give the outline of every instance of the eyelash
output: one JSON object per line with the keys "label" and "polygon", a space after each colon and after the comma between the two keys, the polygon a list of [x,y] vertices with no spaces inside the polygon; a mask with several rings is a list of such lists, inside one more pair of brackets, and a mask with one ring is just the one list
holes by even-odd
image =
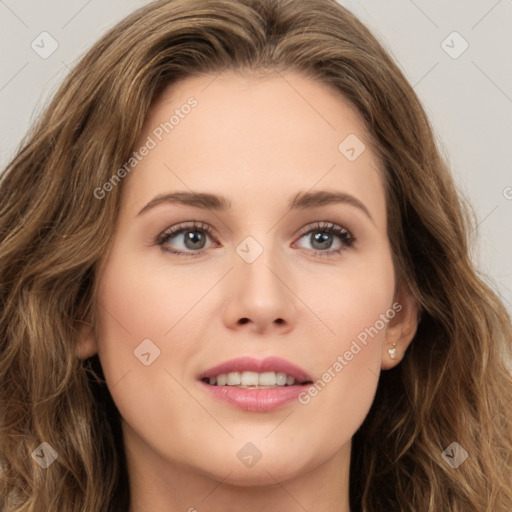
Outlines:
{"label": "eyelash", "polygon": [[[307,226],[298,234],[298,240],[311,233],[316,232],[332,234],[338,236],[344,247],[337,249],[325,251],[314,250],[308,250],[316,256],[324,257],[338,254],[354,245],[356,239],[347,229],[330,222],[317,222],[312,225]],[[157,245],[161,246],[163,250],[179,256],[188,257],[196,257],[202,255],[206,249],[191,252],[177,251],[168,248],[164,248],[164,244],[171,238],[184,232],[191,231],[198,231],[206,233],[209,237],[213,238],[213,231],[209,225],[194,221],[191,223],[182,223],[172,227],[160,234],[156,241]]]}

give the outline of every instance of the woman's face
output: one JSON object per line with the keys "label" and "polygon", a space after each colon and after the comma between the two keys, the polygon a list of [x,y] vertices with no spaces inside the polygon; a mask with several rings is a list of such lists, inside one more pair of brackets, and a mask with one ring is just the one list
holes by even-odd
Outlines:
{"label": "woman's face", "polygon": [[[395,278],[386,226],[386,207],[383,183],[361,119],[342,98],[322,84],[292,72],[261,77],[228,72],[187,79],[165,90],[154,104],[146,120],[132,168],[122,182],[123,194],[112,245],[100,268],[98,297],[99,336],[83,335],[80,355],[87,358],[97,350],[110,391],[122,417],[126,445],[131,458],[163,472],[176,467],[235,483],[266,482],[287,479],[331,461],[348,459],[351,438],[363,421],[373,401],[381,369],[395,364],[386,351],[394,341],[402,353],[413,334],[410,298],[394,296]],[[185,228],[183,232],[169,233],[172,228]]]}

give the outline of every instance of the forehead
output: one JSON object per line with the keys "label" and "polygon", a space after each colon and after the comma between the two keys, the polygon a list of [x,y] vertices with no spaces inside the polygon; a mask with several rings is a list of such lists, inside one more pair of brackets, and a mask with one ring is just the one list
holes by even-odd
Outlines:
{"label": "forehead", "polygon": [[363,201],[370,202],[377,216],[381,218],[385,210],[383,187],[377,160],[371,148],[367,131],[359,114],[340,94],[321,83],[293,72],[262,75],[226,72],[187,78],[166,88],[154,102],[148,114],[136,148],[151,147],[125,180],[124,203],[132,208],[141,207],[155,195],[177,190],[194,190],[229,196],[233,208],[277,201],[282,205],[298,191],[321,189],[338,190],[356,195]]}

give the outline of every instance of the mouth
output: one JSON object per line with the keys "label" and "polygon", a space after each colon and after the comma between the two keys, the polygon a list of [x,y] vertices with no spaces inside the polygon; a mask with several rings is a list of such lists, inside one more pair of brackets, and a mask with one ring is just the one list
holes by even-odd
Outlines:
{"label": "mouth", "polygon": [[311,377],[303,370],[290,362],[280,358],[272,357],[260,360],[249,357],[244,357],[231,360],[216,366],[207,370],[198,376],[198,379],[210,386],[220,387],[225,386],[242,388],[247,389],[260,389],[281,388],[295,386],[305,386],[312,383]]}
{"label": "mouth", "polygon": [[256,359],[252,357],[240,357],[220,364],[201,373],[197,378],[202,388],[216,400],[243,411],[262,413],[274,411],[294,402],[303,391],[303,387],[313,383],[313,379],[305,371],[287,360],[276,357],[268,357],[264,359]]}

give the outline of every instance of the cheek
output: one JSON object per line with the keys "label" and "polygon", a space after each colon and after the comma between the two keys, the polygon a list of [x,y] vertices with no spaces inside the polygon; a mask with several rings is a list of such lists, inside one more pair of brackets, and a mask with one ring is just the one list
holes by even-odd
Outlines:
{"label": "cheek", "polygon": [[[144,390],[169,388],[169,376],[164,369],[169,369],[179,381],[183,381],[184,362],[190,357],[194,347],[184,334],[183,326],[187,325],[186,318],[187,312],[198,299],[198,286],[190,286],[191,280],[181,275],[178,269],[171,275],[168,268],[166,273],[160,271],[156,265],[144,263],[135,257],[122,257],[122,251],[114,251],[103,270],[97,296],[99,323],[98,351],[104,373],[112,394],[121,411],[124,403],[141,403],[149,405],[151,398],[143,395]],[[169,358],[169,344],[172,340],[172,358]]]}
{"label": "cheek", "polygon": [[[329,328],[325,333],[324,339],[331,355],[333,350],[349,350],[352,341],[357,339],[363,343],[367,337],[375,342],[365,346],[365,354],[380,350],[379,341],[385,333],[387,324],[386,313],[394,315],[392,309],[395,281],[392,259],[390,253],[384,247],[360,259],[356,254],[335,272],[330,272],[323,287],[319,287],[320,281],[310,280],[308,287],[311,291],[307,302]],[[359,360],[364,359],[361,350]]]}
{"label": "cheek", "polygon": [[161,262],[145,261],[141,258],[123,258],[113,254],[113,258],[104,270],[98,295],[100,305],[105,306],[101,316],[105,320],[102,326],[105,341],[121,337],[134,349],[143,339],[148,338],[163,341],[167,340],[166,336],[180,320],[207,289],[207,283],[191,273],[177,267],[171,272],[168,265],[163,267]]}

